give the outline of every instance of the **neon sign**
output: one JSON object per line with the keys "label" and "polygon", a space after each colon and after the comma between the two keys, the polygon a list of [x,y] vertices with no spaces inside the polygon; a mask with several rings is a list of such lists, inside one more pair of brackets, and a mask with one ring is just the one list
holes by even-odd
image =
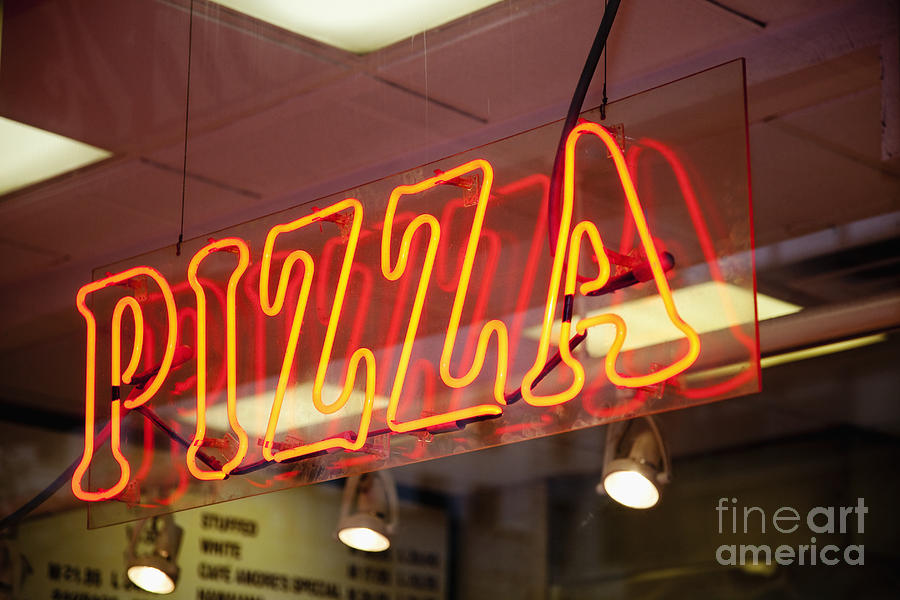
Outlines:
{"label": "neon sign", "polygon": [[[540,416],[540,408],[565,406],[600,379],[641,394],[686,372],[697,360],[701,350],[700,334],[680,315],[666,275],[674,262],[654,238],[625,154],[612,134],[599,124],[584,120],[574,129],[566,142],[561,214],[543,300],[537,343],[528,368],[513,378],[511,364],[521,345],[522,317],[535,281],[535,266],[542,245],[537,234],[528,249],[512,318],[483,318],[487,298],[482,278],[489,277],[505,241],[484,225],[500,189],[546,184],[546,176],[529,176],[514,186],[495,186],[494,165],[487,159],[475,158],[416,181],[395,186],[388,194],[382,220],[365,229],[366,205],[351,197],[268,228],[260,254],[238,235],[208,242],[189,259],[185,283],[168,281],[159,270],[147,265],[128,268],[81,287],[75,302],[87,325],[84,453],[72,479],[72,492],[84,501],[117,499],[128,483],[132,470],[122,450],[121,420],[129,409],[152,413],[150,404],[174,369],[195,358],[194,380],[176,385],[179,391],[195,392],[194,435],[185,441],[184,464],[195,480],[221,480],[251,470],[245,461],[254,444],[239,416],[240,398],[237,371],[247,352],[266,344],[266,322],[284,323],[273,390],[264,384],[266,361],[258,358],[256,383],[269,398],[264,432],[258,440],[262,463],[286,463],[330,453],[362,451],[374,436],[442,433],[474,422],[499,418],[520,399]],[[576,299],[620,288],[628,282],[652,282],[671,326],[680,333],[679,351],[673,360],[638,372],[621,365],[629,325],[614,310],[578,318],[573,309]],[[577,146],[584,139],[599,141],[611,160],[625,203],[625,212],[636,233],[638,259],[610,251],[593,219],[576,219]],[[137,278],[151,281],[153,290],[142,303],[134,294],[117,299],[111,315],[109,445],[119,475],[111,486],[88,490],[83,483],[102,436],[96,435],[97,319],[87,304],[88,297],[114,286],[131,285]],[[279,438],[287,393],[296,382],[300,364],[313,369],[308,401],[325,422],[351,407],[357,418],[352,432],[333,426],[317,439]],[[383,352],[391,358],[391,372],[379,371],[375,345],[359,343],[365,320],[365,307],[381,283],[399,285],[398,296],[412,299],[392,306]],[[223,463],[206,454],[212,354],[216,354],[224,394],[230,440]],[[615,331],[601,368],[587,369],[574,348],[595,328]],[[415,209],[418,198],[443,186],[462,188],[468,196],[446,204],[441,217]],[[456,395],[474,390],[477,381],[487,390],[473,406],[454,401],[439,407],[427,405],[437,385]],[[299,247],[294,236],[321,227],[323,221],[337,224],[342,232],[315,249]],[[439,251],[455,215],[471,207],[469,230],[450,251]],[[451,297],[437,332],[429,303],[429,287],[435,283]],[[214,254],[230,265],[224,291],[201,275]],[[424,335],[442,337],[437,365],[416,356]],[[564,389],[542,394],[536,386],[554,367],[568,382]],[[377,244],[378,269],[362,268],[359,257],[361,243]],[[313,324],[324,325],[314,356],[298,351]],[[255,321],[256,339],[238,341],[241,319]],[[336,335],[349,333],[345,357],[335,356]],[[147,326],[146,302],[152,302],[161,329]],[[211,352],[210,333],[224,334],[224,344]],[[153,346],[164,341],[161,361],[152,363]],[[578,273],[585,263],[597,265],[589,278]],[[136,386],[124,401],[119,390],[127,384]],[[154,366],[137,377],[141,359]],[[543,212],[534,224],[537,231],[547,226]],[[383,413],[376,410],[376,397],[386,397]],[[513,424],[508,431],[527,429],[528,424]],[[248,310],[238,311],[240,302],[251,302]],[[194,330],[191,338],[183,333],[191,322]],[[420,387],[426,400],[414,403]],[[621,264],[628,263],[632,269],[623,275]],[[346,461],[367,464],[369,457]],[[175,302],[181,291],[193,294]],[[349,302],[362,297],[361,308]],[[333,285],[330,298],[325,282]],[[339,369],[339,384],[332,383]]]}

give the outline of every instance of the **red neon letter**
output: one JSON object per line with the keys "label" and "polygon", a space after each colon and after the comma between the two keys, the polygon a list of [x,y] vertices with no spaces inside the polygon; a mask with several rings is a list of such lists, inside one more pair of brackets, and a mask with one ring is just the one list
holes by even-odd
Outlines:
{"label": "red neon letter", "polygon": [[[249,264],[249,250],[245,242],[238,238],[228,238],[210,243],[197,252],[190,261],[187,273],[188,280],[196,295],[197,307],[196,329],[197,387],[197,421],[194,439],[187,451],[187,465],[192,475],[198,479],[205,480],[222,479],[241,462],[246,454],[248,445],[247,435],[238,422],[236,412],[236,291],[238,282]],[[227,248],[236,248],[239,257],[238,264],[228,280],[225,315],[226,325],[226,388],[228,421],[238,440],[238,449],[233,458],[223,465],[219,471],[208,471],[200,469],[196,463],[196,455],[205,438],[206,424],[207,350],[207,311],[205,291],[198,280],[197,273],[201,262],[212,253]]]}
{"label": "red neon letter", "polygon": [[[361,203],[355,199],[346,199],[326,208],[286,224],[277,225],[270,230],[266,238],[260,275],[260,303],[263,310],[269,317],[278,314],[283,308],[290,272],[295,262],[302,261],[304,265],[304,275],[269,419],[262,453],[266,460],[280,461],[333,448],[357,450],[365,444],[371,419],[375,390],[375,361],[373,352],[367,348],[359,348],[351,355],[343,388],[338,398],[329,404],[322,402],[322,390],[332,351],[361,227],[363,213]],[[352,226],[337,285],[335,297],[313,386],[313,404],[322,414],[331,414],[343,407],[349,399],[360,363],[364,361],[366,366],[366,388],[359,429],[355,440],[350,441],[342,437],[335,437],[273,453],[272,449],[276,428],[294,357],[305,310],[309,296],[314,268],[312,257],[306,251],[296,250],[289,254],[281,269],[274,302],[270,301],[269,278],[275,241],[279,234],[294,231],[347,209],[353,210]]]}
{"label": "red neon letter", "polygon": [[389,280],[398,280],[406,270],[412,238],[420,226],[430,227],[429,243],[410,318],[387,411],[388,426],[394,431],[404,432],[448,423],[479,416],[502,414],[502,406],[484,404],[403,422],[396,421],[400,396],[420,319],[425,296],[433,268],[440,235],[440,226],[433,215],[418,215],[403,232],[397,262],[391,268],[390,247],[392,228],[398,202],[402,196],[416,194],[476,170],[481,170],[484,177],[452,307],[440,363],[440,371],[443,382],[454,389],[468,386],[480,373],[483,367],[488,343],[492,334],[496,334],[498,342],[498,357],[494,388],[494,399],[501,405],[505,405],[504,389],[507,372],[508,350],[508,336],[505,324],[497,319],[485,324],[480,333],[472,366],[464,375],[456,376],[450,373],[450,361],[457,338],[459,325],[493,181],[493,169],[488,161],[476,159],[416,184],[399,186],[393,190],[389,199],[382,233],[381,264],[384,276]]}
{"label": "red neon letter", "polygon": [[568,349],[568,337],[571,329],[570,314],[562,322],[559,347],[561,358],[573,372],[574,381],[566,391],[546,396],[538,396],[531,391],[531,386],[547,360],[551,329],[555,316],[564,259],[568,261],[564,293],[570,298],[574,297],[581,238],[587,234],[598,260],[600,272],[597,278],[580,286],[582,295],[603,286],[608,279],[610,268],[599,234],[593,223],[584,221],[577,224],[571,235],[568,258],[566,255],[566,244],[571,224],[574,200],[575,147],[580,136],[586,133],[594,134],[603,141],[612,157],[656,285],[670,320],[688,339],[688,351],[683,357],[671,365],[653,373],[640,376],[625,376],[618,373],[615,363],[625,339],[626,325],[619,315],[605,314],[580,320],[575,327],[579,335],[591,327],[602,324],[613,324],[616,329],[615,339],[605,361],[606,375],[613,384],[623,387],[643,387],[664,381],[684,371],[696,360],[700,350],[699,336],[678,314],[663,269],[623,155],[613,138],[602,126],[591,122],[582,122],[573,129],[566,141],[564,173],[563,200],[560,229],[555,252],[537,359],[523,380],[522,396],[529,403],[540,407],[566,402],[579,393],[584,385],[584,368]]}
{"label": "red neon letter", "polygon": [[622,153],[612,136],[601,125],[585,121],[574,128],[566,142],[566,160],[564,190],[564,202],[571,204],[574,185],[574,152],[578,138],[583,134],[588,133],[598,136],[605,144],[614,161],[643,249],[649,263],[654,280],[668,316],[673,325],[684,334],[688,342],[688,349],[684,356],[672,364],[655,372],[639,376],[620,375],[616,369],[616,360],[626,337],[626,325],[619,315],[605,314],[580,320],[575,328],[580,334],[591,327],[601,324],[613,324],[616,328],[615,340],[605,359],[605,370],[610,381],[615,385],[623,387],[645,387],[667,380],[689,368],[698,357],[700,349],[699,337],[695,330],[679,316],[674,301],[635,188]]}
{"label": "red neon letter", "polygon": [[[157,271],[149,267],[142,266],[129,269],[83,286],[77,293],[76,305],[86,322],[85,438],[83,456],[72,477],[72,491],[77,498],[88,501],[98,501],[114,498],[123,491],[128,482],[130,471],[129,463],[121,453],[120,442],[121,401],[119,397],[119,387],[122,383],[129,384],[137,366],[144,337],[142,309],[134,297],[126,296],[118,301],[113,312],[112,337],[112,369],[111,377],[112,395],[110,417],[110,445],[113,456],[120,468],[120,478],[110,489],[87,492],[82,486],[82,481],[92,459],[94,450],[96,354],[96,341],[97,325],[95,316],[86,304],[86,295],[113,285],[118,284],[139,276],[150,277],[159,285],[166,305],[168,332],[167,342],[159,371],[140,394],[124,402],[125,408],[131,409],[143,404],[158,391],[167,375],[173,360],[177,338],[177,327],[175,306],[172,291],[166,279]],[[128,366],[125,371],[121,372],[121,321],[125,308],[129,309],[134,319],[135,331],[135,343]]]}

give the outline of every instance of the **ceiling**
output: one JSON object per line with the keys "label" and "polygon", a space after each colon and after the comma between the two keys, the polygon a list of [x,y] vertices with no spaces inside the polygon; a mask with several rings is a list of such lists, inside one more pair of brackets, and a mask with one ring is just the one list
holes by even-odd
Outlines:
{"label": "ceiling", "polygon": [[[0,41],[0,115],[112,151],[107,160],[0,197],[0,403],[4,436],[0,463],[5,474],[31,464],[30,477],[3,486],[3,506],[11,508],[55,476],[81,442],[61,432],[80,421],[82,322],[71,301],[94,268],[175,243],[183,214],[185,239],[305,202],[563,117],[603,11],[600,0],[509,0],[362,57],[338,50],[207,2],[181,0],[93,0],[5,0]],[[897,3],[886,0],[787,0],[782,2],[623,0],[608,46],[608,96],[614,100],[739,57],[746,57],[753,203],[759,290],[816,310],[814,333],[786,320],[761,335],[764,353],[900,326],[900,59]],[[763,406],[742,398],[721,409],[722,431],[707,447],[804,430],[810,415],[747,429],[746,418]],[[900,431],[896,409],[877,402],[859,414],[849,411],[824,420]],[[481,483],[469,463],[444,480],[448,490]],[[711,418],[701,411],[681,411],[668,418],[688,430],[691,420]],[[584,106],[598,106],[601,96],[598,73]],[[703,450],[689,435],[679,443],[683,453]],[[871,359],[889,366],[889,349]],[[58,423],[35,436],[34,424]]]}

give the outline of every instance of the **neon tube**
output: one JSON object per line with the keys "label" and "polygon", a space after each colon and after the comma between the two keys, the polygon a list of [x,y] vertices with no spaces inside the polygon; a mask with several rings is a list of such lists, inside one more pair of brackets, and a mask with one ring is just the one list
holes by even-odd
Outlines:
{"label": "neon tube", "polygon": [[[135,298],[131,296],[125,296],[118,301],[114,308],[112,319],[111,367],[112,385],[118,387],[123,383],[128,384],[136,371],[141,355],[141,350],[143,346],[144,326],[142,309]],[[125,308],[129,308],[134,322],[135,336],[130,361],[125,371],[121,373],[121,338],[122,318]]]}
{"label": "neon tube", "polygon": [[[193,441],[186,444],[188,469],[197,479],[216,480],[257,469],[257,464],[239,467],[248,450],[247,435],[237,420],[237,288],[258,283],[259,294],[248,294],[261,311],[256,328],[257,339],[264,343],[265,316],[282,315],[286,329],[286,343],[262,445],[262,464],[295,460],[338,449],[360,451],[369,436],[376,389],[386,385],[387,376],[377,380],[375,356],[371,348],[359,347],[375,277],[367,265],[354,265],[360,239],[374,233],[362,231],[363,207],[357,199],[349,198],[295,220],[272,227],[267,233],[257,282],[246,276],[251,253],[245,241],[233,237],[206,245],[191,258],[186,279],[196,298],[197,418]],[[380,266],[386,281],[398,281],[402,297],[413,279],[418,279],[408,321],[404,326],[405,296],[391,310],[385,354],[393,364],[394,342],[406,328],[389,394],[385,432],[445,431],[470,421],[504,414],[510,357],[510,331],[501,319],[486,320],[490,286],[481,284],[469,299],[471,279],[476,266],[487,280],[496,270],[502,248],[500,235],[484,227],[495,175],[487,160],[476,159],[414,184],[397,186],[391,191],[381,229]],[[584,391],[587,373],[572,351],[591,327],[607,324],[615,326],[615,340],[605,359],[605,374],[615,386],[642,388],[670,378],[687,369],[699,356],[699,336],[677,313],[664,270],[624,157],[610,134],[597,123],[581,122],[566,139],[561,216],[535,363],[523,377],[520,395],[532,406],[562,405]],[[180,318],[191,319],[190,312],[177,315],[171,287],[158,272],[148,267],[136,267],[82,287],[76,302],[87,323],[86,448],[72,485],[77,497],[90,500],[108,499],[123,491],[131,469],[120,448],[120,418],[124,408],[139,408],[157,393],[171,368]],[[612,158],[651,273],[671,322],[686,336],[687,352],[671,365],[643,375],[620,375],[616,364],[628,330],[621,316],[609,313],[572,322],[575,293],[587,295],[608,285],[611,273],[610,259],[596,224],[587,220],[574,223],[575,149],[582,134],[599,136]],[[158,374],[134,377],[141,358],[152,351],[152,331],[146,328],[142,305],[129,295],[118,300],[112,313],[111,450],[120,467],[120,479],[110,490],[85,491],[80,484],[93,456],[96,341],[96,320],[85,304],[87,294],[138,276],[148,276],[158,283],[169,319],[167,345]],[[333,415],[344,409],[353,392],[363,362],[365,391],[357,432],[340,432],[338,419],[331,419],[317,441],[275,442],[275,435],[300,343],[300,336],[314,282],[318,310],[325,329],[313,383],[312,404],[321,415]],[[213,290],[222,304],[225,318],[225,367],[219,375],[225,380],[228,422],[238,439],[238,451],[224,466],[203,457],[209,387],[209,294]],[[421,365],[411,369],[413,350],[433,274],[438,288],[453,294],[437,372],[452,394],[440,413],[433,413],[436,377],[422,370],[426,401],[403,387]],[[460,224],[458,199],[443,206],[441,222],[432,214],[397,213],[400,200],[445,184],[454,185],[465,176],[467,181],[481,181],[470,227],[464,248],[440,240]],[[323,221],[339,223],[343,237],[324,240],[316,281],[316,261],[308,250],[274,253],[278,237]],[[239,255],[225,292],[197,275],[203,261],[214,251],[230,250]],[[340,393],[327,401],[322,396],[339,326],[348,340]],[[517,339],[537,269],[539,237],[532,238],[524,281],[515,298],[514,334]],[[531,389],[562,361],[573,378],[566,390],[544,396]],[[457,398],[480,377],[492,386],[493,401],[458,409]],[[598,273],[592,278],[579,276],[577,269],[586,241],[598,262]],[[561,292],[564,304],[558,355],[549,360],[553,320],[557,318]],[[361,288],[346,326],[342,321],[351,277],[359,275]],[[122,326],[127,310],[135,328],[133,347],[123,361]],[[527,185],[538,185],[546,193],[546,176],[532,176],[502,189],[516,191]],[[493,373],[483,373],[494,336],[497,355]],[[117,389],[134,381],[139,383],[130,397],[121,401]],[[462,342],[458,339],[464,311],[471,327]],[[341,244],[345,245],[340,269],[330,268]],[[423,261],[419,275],[410,267],[410,258]],[[458,341],[463,365],[452,364]],[[265,362],[256,362],[255,370],[265,375]],[[393,237],[400,237],[396,258],[392,247]],[[335,285],[330,310],[326,294]],[[539,224],[548,217],[541,211]],[[200,468],[199,459],[211,470]]]}
{"label": "neon tube", "polygon": [[[291,270],[298,261],[304,264],[304,274],[267,428],[262,451],[266,460],[282,461],[317,452],[337,448],[357,451],[365,443],[373,409],[375,388],[375,358],[370,348],[360,348],[354,351],[348,362],[347,374],[340,396],[328,405],[322,401],[322,390],[345,297],[348,282],[360,233],[363,211],[361,203],[357,199],[348,198],[292,222],[275,226],[267,233],[260,274],[260,304],[266,315],[273,316],[282,311]],[[314,273],[314,263],[309,253],[301,250],[292,251],[285,260],[280,272],[274,301],[270,300],[269,279],[275,241],[278,235],[300,229],[314,222],[325,219],[347,209],[353,210],[352,222],[334,300],[314,381],[312,396],[313,404],[322,414],[333,414],[345,405],[352,391],[360,362],[364,361],[366,366],[365,398],[358,433],[354,441],[339,436],[272,453],[275,432],[295,353]]]}
{"label": "neon tube", "polygon": [[543,174],[531,175],[498,189],[497,193],[501,195],[519,192],[523,189],[530,186],[537,186],[541,191],[538,217],[525,263],[525,269],[517,301],[513,312],[514,316],[510,329],[510,341],[509,348],[516,349],[521,335],[524,318],[535,282],[540,254],[543,247],[544,235],[547,228],[547,200],[549,193],[549,178]]}
{"label": "neon tube", "polygon": [[[193,476],[202,480],[223,480],[245,457],[249,445],[246,433],[237,420],[236,407],[236,362],[237,358],[236,337],[236,292],[238,283],[249,264],[249,249],[246,242],[238,238],[227,238],[207,244],[192,257],[187,270],[187,278],[196,296],[197,317],[196,322],[196,356],[197,370],[196,391],[197,407],[195,436],[188,449],[186,458],[188,469]],[[206,293],[197,276],[201,262],[211,254],[227,248],[236,248],[239,257],[238,264],[228,279],[225,308],[226,344],[226,392],[228,421],[238,440],[238,448],[234,456],[217,471],[209,471],[198,468],[195,456],[205,440],[206,426],[207,356],[207,329],[208,323]]]}
{"label": "neon tube", "polygon": [[[573,374],[573,381],[567,389],[561,392],[547,395],[538,395],[533,392],[532,387],[540,375],[548,359],[551,333],[557,310],[558,292],[562,278],[562,271],[566,259],[567,243],[573,210],[574,153],[574,143],[577,139],[581,126],[577,126],[569,136],[566,145],[563,197],[562,207],[553,260],[537,354],[534,364],[524,375],[521,387],[522,398],[529,404],[535,406],[553,406],[567,402],[579,394],[584,384],[584,369],[578,360],[573,358],[568,349],[568,339],[569,327],[564,320],[560,336],[560,355]],[[598,254],[598,261],[607,260],[604,252],[602,260]]]}
{"label": "neon tube", "polygon": [[[408,295],[411,278],[404,277],[401,281],[396,296],[398,300],[394,305],[389,322],[384,345],[385,350],[381,360],[387,365],[393,365],[396,343],[400,333],[405,305],[405,300]],[[385,375],[378,379],[377,393],[383,396],[388,379]],[[421,237],[417,237],[412,240],[410,251],[414,254],[418,253]],[[414,217],[405,212],[395,216],[394,222],[410,220]]]}
{"label": "neon tube", "polygon": [[[487,285],[479,285],[471,316],[471,321],[461,357],[467,357],[478,350],[478,345],[483,329],[479,332],[475,326],[483,319],[490,296],[491,286]],[[483,230],[478,243],[485,249],[482,253],[483,259],[483,268],[481,275],[485,281],[491,281],[496,273],[501,251],[501,243],[499,235],[495,232],[490,230]],[[456,403],[463,395],[464,387],[457,387],[453,393],[451,400],[451,405]],[[508,331],[506,335],[507,342],[504,356],[509,357]],[[506,402],[505,385],[500,390],[505,393],[502,401]],[[505,371],[508,372],[508,357]],[[452,349],[448,359],[452,358]]]}
{"label": "neon tube", "polygon": [[113,345],[112,355],[114,363],[111,375],[113,390],[110,412],[110,447],[112,454],[120,469],[120,477],[112,487],[91,492],[83,488],[82,481],[93,457],[94,449],[96,367],[96,346],[97,324],[94,314],[86,305],[86,299],[89,294],[140,276],[151,277],[161,289],[167,312],[168,335],[167,342],[159,371],[135,397],[124,400],[125,408],[131,409],[143,404],[156,393],[164,381],[170,369],[174,355],[177,338],[177,323],[173,294],[167,281],[156,269],[140,265],[82,286],[76,294],[76,306],[86,323],[85,431],[84,448],[82,458],[72,477],[72,491],[77,498],[87,501],[107,500],[116,497],[126,488],[130,474],[130,465],[120,451],[122,402],[119,398],[118,387],[121,381],[130,382],[137,364],[138,351],[134,350],[125,373],[119,371],[121,356],[121,318],[126,306],[131,310],[135,324],[135,342],[143,341],[143,320],[139,304],[130,296],[119,300],[114,308]]}
{"label": "neon tube", "polygon": [[[566,139],[562,210],[537,357],[534,365],[525,375],[521,388],[523,400],[535,406],[551,406],[569,401],[581,391],[584,385],[584,370],[579,361],[572,356],[566,342],[570,333],[570,304],[574,297],[580,239],[586,233],[591,242],[600,267],[599,277],[580,286],[582,295],[601,287],[609,277],[609,262],[595,226],[587,222],[580,222],[573,231],[569,251],[574,255],[567,258],[565,246],[572,220],[574,193],[575,150],[579,137],[586,132],[595,135],[602,140],[614,162],[633,219],[655,282],[670,320],[685,335],[689,348],[683,357],[671,365],[648,375],[634,376],[621,376],[616,369],[616,361],[626,336],[626,323],[616,314],[604,314],[580,320],[575,327],[577,333],[582,334],[591,327],[602,324],[615,325],[616,333],[613,344],[605,359],[606,375],[614,385],[625,387],[642,387],[655,384],[675,376],[691,366],[699,354],[699,336],[678,314],[655,246],[623,154],[611,135],[599,124],[583,121],[574,128]],[[573,372],[573,381],[567,389],[561,392],[544,396],[535,395],[531,388],[547,359],[552,325],[556,314],[559,287],[565,262],[568,261],[566,284],[567,305],[561,329],[559,347],[562,360]]]}
{"label": "neon tube", "polygon": [[[710,233],[686,169],[674,151],[663,143],[652,139],[645,138],[638,141],[640,144],[658,152],[672,169],[688,210],[696,234],[713,280],[724,284],[725,278],[721,272]],[[744,384],[758,374],[759,364],[756,339],[747,335],[740,326],[734,307],[728,295],[724,293],[723,288],[718,288],[721,302],[731,323],[729,328],[736,339],[747,349],[751,366],[731,379],[709,386],[695,389],[679,386],[679,392],[689,398],[705,398],[728,392]]]}
{"label": "neon tube", "polygon": [[406,271],[412,239],[420,227],[427,227],[430,231],[424,264],[422,269],[387,411],[388,426],[395,432],[406,432],[485,415],[498,415],[502,413],[502,406],[483,404],[402,422],[396,420],[401,391],[409,364],[413,344],[420,320],[425,296],[432,272],[441,232],[440,226],[435,217],[429,214],[417,215],[403,232],[396,264],[391,268],[391,237],[397,205],[402,196],[420,193],[477,169],[483,172],[483,181],[454,300],[440,362],[440,375],[445,384],[454,388],[464,387],[470,384],[482,370],[490,336],[496,332],[498,343],[498,360],[494,388],[495,400],[501,405],[505,404],[504,391],[508,357],[508,338],[505,324],[498,320],[489,321],[481,330],[473,363],[465,374],[457,377],[450,373],[450,360],[457,337],[459,324],[493,179],[493,169],[486,160],[477,159],[415,184],[398,186],[392,192],[388,202],[382,231],[381,264],[383,274],[390,282],[399,279]]}
{"label": "neon tube", "polygon": [[698,357],[700,349],[699,337],[695,330],[682,319],[678,313],[663,269],[623,154],[610,134],[601,125],[585,121],[574,128],[566,143],[566,166],[564,186],[564,203],[571,209],[574,184],[574,152],[578,138],[584,133],[594,134],[603,141],[614,161],[641,243],[667,314],[672,324],[684,334],[688,342],[688,350],[680,359],[668,366],[650,374],[637,376],[625,376],[618,373],[615,363],[625,339],[626,325],[619,315],[605,314],[580,320],[576,326],[576,332],[583,333],[591,327],[601,324],[613,324],[616,328],[615,340],[605,359],[606,375],[614,385],[625,387],[643,387],[653,385],[671,378],[689,368]]}
{"label": "neon tube", "polygon": [[[579,287],[581,295],[588,295],[591,291],[602,288],[608,282],[611,269],[600,235],[595,225],[588,221],[581,221],[575,227],[571,236],[564,293],[567,299],[574,298],[576,283],[579,278],[577,272],[579,261],[582,238],[586,235],[590,242],[595,255],[598,259],[599,272],[596,278],[585,282]],[[568,391],[550,398],[554,400],[561,398],[570,399],[567,394],[577,389],[577,394],[583,388],[585,381],[585,373],[582,364],[572,356],[569,344],[571,329],[571,314],[568,310],[562,319],[560,334],[559,353],[563,362],[570,366],[573,372],[574,380]],[[584,330],[578,330],[578,334],[583,334]]]}

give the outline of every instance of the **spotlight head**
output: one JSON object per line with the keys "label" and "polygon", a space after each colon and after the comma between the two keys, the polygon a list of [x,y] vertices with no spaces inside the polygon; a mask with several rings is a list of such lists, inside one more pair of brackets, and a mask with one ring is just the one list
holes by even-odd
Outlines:
{"label": "spotlight head", "polygon": [[168,594],[174,591],[179,573],[179,568],[162,557],[152,555],[137,560],[134,564],[129,565],[126,572],[129,579],[139,588],[152,593],[161,594]]}
{"label": "spotlight head", "polygon": [[376,515],[357,513],[340,518],[337,535],[344,544],[352,548],[369,552],[380,552],[386,550],[390,547],[390,540],[384,520]]}
{"label": "spotlight head", "polygon": [[643,509],[649,508],[657,504],[660,494],[654,479],[653,473],[647,473],[637,465],[629,462],[618,468],[614,466],[604,475],[603,482],[597,486],[614,500],[624,505],[632,508]]}
{"label": "spotlight head", "polygon": [[[126,573],[130,581],[142,590],[157,594],[168,594],[174,592],[180,571],[176,561],[184,529],[176,525],[171,515],[143,520],[134,530],[128,528],[129,544],[126,551]],[[143,530],[149,526],[155,533],[155,541],[152,553],[138,555],[137,546],[140,541]]]}
{"label": "spotlight head", "polygon": [[338,539],[351,548],[369,552],[380,552],[390,548],[390,536],[396,523],[397,505],[396,487],[392,479],[386,472],[381,471],[348,478],[344,489],[341,510],[336,533]]}
{"label": "spotlight head", "polygon": [[656,505],[660,498],[660,485],[668,482],[670,478],[670,465],[667,451],[656,423],[650,416],[611,425],[608,432],[602,482],[596,486],[598,493],[604,493],[617,502],[631,508],[645,509]]}

